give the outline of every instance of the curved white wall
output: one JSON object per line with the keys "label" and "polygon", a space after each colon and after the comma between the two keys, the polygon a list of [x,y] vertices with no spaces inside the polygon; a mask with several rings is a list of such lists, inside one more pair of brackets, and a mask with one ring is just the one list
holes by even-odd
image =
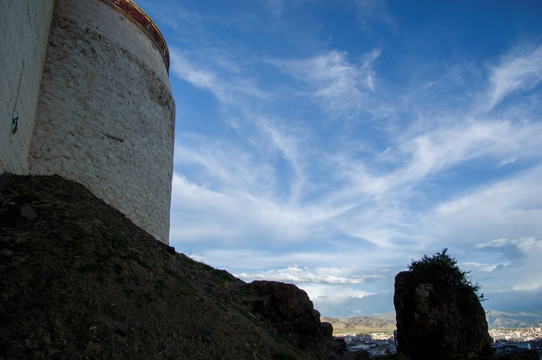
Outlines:
{"label": "curved white wall", "polygon": [[164,59],[147,34],[113,7],[99,0],[57,0],[54,11],[29,159],[30,174],[57,174],[85,185],[96,195],[122,212],[135,223],[163,242],[168,243],[174,136],[174,104]]}
{"label": "curved white wall", "polygon": [[0,0],[0,70],[1,74],[0,89],[0,174],[6,172],[18,174],[28,174],[28,155],[33,129],[46,50],[54,3],[54,0]]}

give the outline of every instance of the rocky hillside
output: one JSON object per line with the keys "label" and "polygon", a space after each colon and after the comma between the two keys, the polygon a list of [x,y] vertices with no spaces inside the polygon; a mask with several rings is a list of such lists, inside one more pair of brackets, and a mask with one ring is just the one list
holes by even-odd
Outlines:
{"label": "rocky hillside", "polygon": [[306,359],[339,359],[343,357],[341,348],[332,338],[330,324],[322,324],[307,295],[293,285],[263,282],[247,284],[222,271],[194,261],[159,242],[127,220],[124,216],[95,197],[82,186],[58,177],[18,177],[2,175],[0,181],[0,359]]}
{"label": "rocky hillside", "polygon": [[354,317],[337,318],[329,317],[325,317],[321,320],[332,324],[335,334],[356,333],[363,333],[365,334],[375,332],[393,332],[396,327],[396,322],[395,317],[391,318],[385,318],[377,316],[358,316]]}
{"label": "rocky hillside", "polygon": [[530,313],[508,313],[492,310],[491,310],[486,313],[486,317],[490,328],[514,328],[537,327],[542,327],[542,315],[538,314]]}

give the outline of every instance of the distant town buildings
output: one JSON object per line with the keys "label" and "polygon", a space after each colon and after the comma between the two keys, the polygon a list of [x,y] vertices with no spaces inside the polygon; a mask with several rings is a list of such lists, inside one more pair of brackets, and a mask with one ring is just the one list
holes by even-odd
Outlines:
{"label": "distant town buildings", "polygon": [[491,329],[489,332],[493,341],[492,346],[497,355],[532,350],[536,351],[539,355],[539,358],[542,359],[542,328],[536,328],[507,329]]}
{"label": "distant town buildings", "polygon": [[[493,341],[492,346],[497,355],[502,354],[533,350],[538,352],[540,359],[542,359],[542,328],[523,328],[519,329],[490,329],[489,333]],[[348,351],[354,352],[364,350],[368,352],[371,358],[383,356],[396,353],[397,350],[395,338],[395,333],[390,333],[377,332],[369,334],[343,334],[335,336],[344,340],[347,346]]]}
{"label": "distant town buildings", "polygon": [[388,354],[393,354],[397,352],[396,344],[394,334],[386,333],[373,333],[369,334],[347,334],[336,336],[343,339],[347,346],[347,350],[354,352],[364,350],[368,352],[370,357],[384,356]]}

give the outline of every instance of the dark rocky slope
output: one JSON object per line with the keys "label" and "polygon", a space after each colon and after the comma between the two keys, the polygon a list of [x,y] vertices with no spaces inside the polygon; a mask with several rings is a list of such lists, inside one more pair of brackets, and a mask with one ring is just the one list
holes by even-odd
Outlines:
{"label": "dark rocky slope", "polygon": [[319,316],[305,293],[292,285],[262,282],[247,284],[224,272],[195,261],[158,242],[119,213],[95,197],[82,186],[58,177],[19,177],[2,175],[0,183],[0,359],[306,359],[342,359],[342,349],[332,340],[329,326],[320,324]]}

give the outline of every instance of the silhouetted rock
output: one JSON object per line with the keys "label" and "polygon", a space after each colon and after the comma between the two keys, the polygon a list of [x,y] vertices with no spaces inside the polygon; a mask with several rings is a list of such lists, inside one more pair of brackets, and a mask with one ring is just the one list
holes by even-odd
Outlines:
{"label": "silhouetted rock", "polygon": [[293,284],[287,284],[279,282],[267,281],[254,281],[249,285],[257,292],[258,296],[253,303],[253,309],[268,319],[275,323],[280,333],[294,339],[299,345],[305,347],[315,338],[320,337],[320,315],[318,311],[314,309],[313,304],[306,293]]}
{"label": "silhouetted rock", "polygon": [[325,338],[331,338],[333,335],[333,327],[331,323],[327,322],[322,322],[320,326],[320,334]]}
{"label": "silhouetted rock", "polygon": [[485,313],[475,292],[467,288],[457,288],[449,287],[442,289],[437,285],[426,282],[419,282],[411,271],[399,273],[395,279],[395,285],[394,304],[396,309],[398,350],[400,357],[413,360],[480,359],[493,359],[491,345]]}
{"label": "silhouetted rock", "polygon": [[280,335],[302,349],[321,349],[322,359],[343,359],[347,356],[346,345],[342,339],[338,340],[332,337],[333,329],[331,323],[321,323],[320,314],[314,307],[306,292],[294,285],[271,281],[254,281],[248,285],[254,296],[252,303],[252,311],[259,314],[272,323]]}

